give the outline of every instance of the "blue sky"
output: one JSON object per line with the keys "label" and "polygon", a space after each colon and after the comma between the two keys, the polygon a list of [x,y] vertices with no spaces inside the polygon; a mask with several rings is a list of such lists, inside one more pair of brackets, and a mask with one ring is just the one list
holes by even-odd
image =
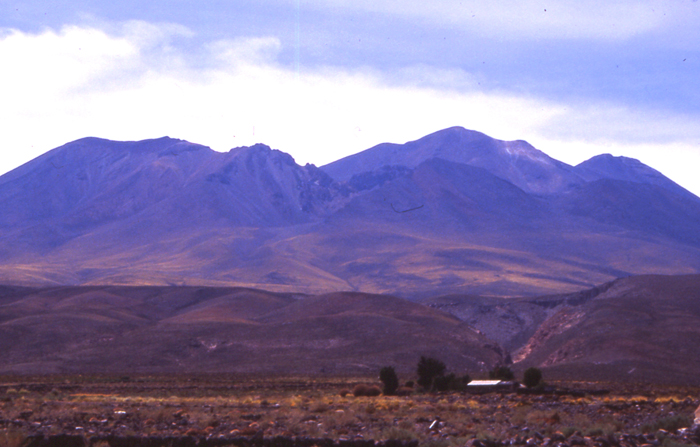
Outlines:
{"label": "blue sky", "polygon": [[203,144],[220,151],[261,142],[294,155],[298,163],[324,164],[383,142],[403,143],[456,124],[501,139],[523,139],[556,158],[573,165],[600,153],[637,157],[695,193],[700,195],[700,66],[700,4],[695,0],[657,1],[468,1],[366,0],[168,1],[0,1],[0,174],[54,147],[88,135],[128,141],[167,135]]}

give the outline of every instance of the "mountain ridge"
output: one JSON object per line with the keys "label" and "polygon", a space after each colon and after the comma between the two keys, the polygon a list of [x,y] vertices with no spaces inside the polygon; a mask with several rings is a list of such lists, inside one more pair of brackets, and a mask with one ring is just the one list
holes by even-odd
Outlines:
{"label": "mountain ridge", "polygon": [[290,155],[261,144],[218,153],[206,147],[166,137],[138,142],[115,142],[94,138],[81,139],[51,151],[0,178],[0,282],[23,285],[52,284],[191,285],[256,287],[278,292],[325,293],[348,291],[395,294],[416,298],[442,293],[469,293],[510,296],[571,292],[629,275],[649,273],[684,274],[700,272],[700,200],[654,170],[632,159],[601,156],[573,167],[552,159],[523,141],[505,142],[462,128],[450,128],[402,145],[383,144],[322,167],[297,165]]}
{"label": "mountain ridge", "polygon": [[348,180],[352,175],[376,169],[386,165],[396,165],[414,168],[422,162],[434,158],[441,158],[446,160],[483,168],[497,176],[511,182],[525,191],[541,194],[556,192],[572,184],[577,184],[581,182],[571,166],[553,159],[523,140],[507,141],[493,139],[482,133],[458,127],[453,127],[433,133],[418,140],[399,145],[384,143],[321,167],[338,180]]}
{"label": "mountain ridge", "polygon": [[697,198],[696,196],[664,176],[658,171],[642,163],[636,159],[622,156],[616,157],[609,154],[602,154],[593,157],[575,166],[576,172],[589,181],[594,180],[598,180],[606,178],[610,179],[652,184],[663,187],[680,195]]}

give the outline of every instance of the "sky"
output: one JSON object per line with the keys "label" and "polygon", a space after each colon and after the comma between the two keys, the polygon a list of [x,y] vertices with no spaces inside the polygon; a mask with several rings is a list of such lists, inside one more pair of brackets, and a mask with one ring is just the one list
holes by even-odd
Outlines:
{"label": "sky", "polygon": [[474,0],[214,0],[192,1],[0,0],[0,175],[53,148],[82,137],[93,136],[117,140],[137,140],[167,136],[206,145],[219,152],[260,142],[291,154],[299,164],[312,163],[320,166],[384,142],[404,143],[447,127],[462,126],[502,140],[525,140],[556,159],[574,165],[601,153],[635,157],[700,196],[700,4],[697,0],[584,1]]}

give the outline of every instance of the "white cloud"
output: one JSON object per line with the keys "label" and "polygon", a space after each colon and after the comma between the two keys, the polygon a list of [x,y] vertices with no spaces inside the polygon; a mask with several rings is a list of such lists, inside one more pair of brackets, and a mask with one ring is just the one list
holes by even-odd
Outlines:
{"label": "white cloud", "polygon": [[89,82],[96,76],[132,59],[138,51],[128,40],[111,38],[97,30],[71,26],[64,28],[59,34],[49,30],[38,36],[31,36],[15,31],[3,38],[0,48],[0,57],[5,68],[2,72],[3,93],[13,99],[21,98],[38,100],[53,93],[57,89],[64,89],[77,87]]}
{"label": "white cloud", "polygon": [[[425,67],[405,69],[403,86],[389,86],[378,73],[360,70],[352,72],[330,68],[300,74],[274,63],[281,44],[274,38],[239,39],[212,43],[206,47],[209,60],[200,68],[185,64],[186,56],[167,45],[161,45],[173,31],[167,26],[164,31],[151,25],[132,22],[120,34],[112,35],[96,28],[66,27],[59,32],[49,31],[35,35],[15,31],[0,41],[0,56],[11,61],[13,69],[0,73],[1,91],[6,105],[0,113],[0,119],[7,125],[2,160],[5,170],[65,141],[89,135],[118,139],[141,139],[167,134],[210,145],[217,150],[226,150],[233,146],[264,142],[293,154],[299,161],[323,164],[383,141],[405,141],[453,124],[465,123],[480,130],[497,132],[500,122],[509,122],[512,129],[526,129],[538,115],[526,111],[547,108],[533,101],[478,93],[457,93],[453,89],[474,84],[467,74],[457,71],[438,71]],[[454,88],[448,91],[438,89],[449,84]],[[496,115],[482,112],[497,109]]]}
{"label": "white cloud", "polygon": [[611,141],[622,141],[633,144],[662,144],[686,141],[700,145],[700,129],[696,124],[699,117],[666,109],[657,109],[640,107],[634,108],[612,102],[599,100],[593,103],[580,101],[576,103],[572,100],[555,116],[547,122],[547,126],[539,131],[556,138],[602,144]]}
{"label": "white cloud", "polygon": [[[614,152],[604,147],[610,144],[634,157],[633,151],[657,152],[662,145],[645,145],[632,134],[644,131],[646,136],[673,133],[681,136],[672,142],[678,148],[669,158],[695,153],[682,136],[697,139],[692,120],[672,115],[663,118],[665,131],[652,131],[659,118],[652,113],[636,113],[612,104],[574,104],[569,106],[506,92],[482,92],[473,76],[460,70],[439,70],[426,66],[409,67],[388,77],[369,69],[350,70],[327,67],[298,73],[275,62],[282,45],[276,38],[261,37],[212,42],[194,56],[179,49],[173,38],[187,37],[188,31],[176,26],[131,22],[108,33],[96,27],[71,27],[35,34],[13,31],[0,38],[0,59],[10,61],[11,70],[0,70],[0,121],[3,127],[0,155],[0,172],[4,172],[52,148],[81,137],[94,136],[122,140],[136,140],[167,135],[200,143],[222,151],[238,146],[262,142],[292,154],[298,162],[321,165],[386,141],[402,143],[452,125],[461,125],[503,139],[526,139],[549,154],[568,162],[577,161],[571,153]],[[698,194],[700,184],[683,183]],[[601,137],[596,142],[586,137],[592,132]]]}
{"label": "white cloud", "polygon": [[251,38],[241,38],[226,40],[220,40],[207,45],[209,51],[212,58],[222,64],[235,67],[243,63],[248,65],[255,64],[270,64],[274,62],[281,49],[281,43],[278,38],[272,37],[255,37]]}

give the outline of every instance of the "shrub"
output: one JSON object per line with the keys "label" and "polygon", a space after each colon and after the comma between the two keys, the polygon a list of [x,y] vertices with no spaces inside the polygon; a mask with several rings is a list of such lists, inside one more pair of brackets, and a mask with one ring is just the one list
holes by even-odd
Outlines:
{"label": "shrub", "polygon": [[533,367],[529,367],[531,368],[526,369],[523,376],[523,382],[526,387],[531,388],[535,387],[541,383],[542,377],[542,373],[540,369]]}
{"label": "shrub", "polygon": [[371,397],[379,396],[381,394],[381,390],[378,386],[363,384],[357,384],[353,389],[353,395],[356,397],[360,397],[364,396]]}
{"label": "shrub", "polygon": [[369,388],[368,385],[364,384],[359,384],[354,387],[352,392],[355,397],[365,396],[368,388]]}
{"label": "shrub", "polygon": [[399,381],[395,371],[393,367],[385,367],[380,370],[380,375],[379,377],[384,386],[383,393],[386,395],[394,395],[399,387]]}
{"label": "shrub", "polygon": [[398,396],[409,396],[413,394],[413,388],[404,386],[397,389],[396,394]]}
{"label": "shrub", "polygon": [[434,378],[443,375],[446,368],[444,363],[434,358],[427,358],[422,356],[417,366],[418,384],[425,389],[430,389],[433,382]]}
{"label": "shrub", "polygon": [[369,386],[367,390],[365,395],[369,397],[375,397],[381,395],[381,390],[378,386],[374,385],[376,386]]}

